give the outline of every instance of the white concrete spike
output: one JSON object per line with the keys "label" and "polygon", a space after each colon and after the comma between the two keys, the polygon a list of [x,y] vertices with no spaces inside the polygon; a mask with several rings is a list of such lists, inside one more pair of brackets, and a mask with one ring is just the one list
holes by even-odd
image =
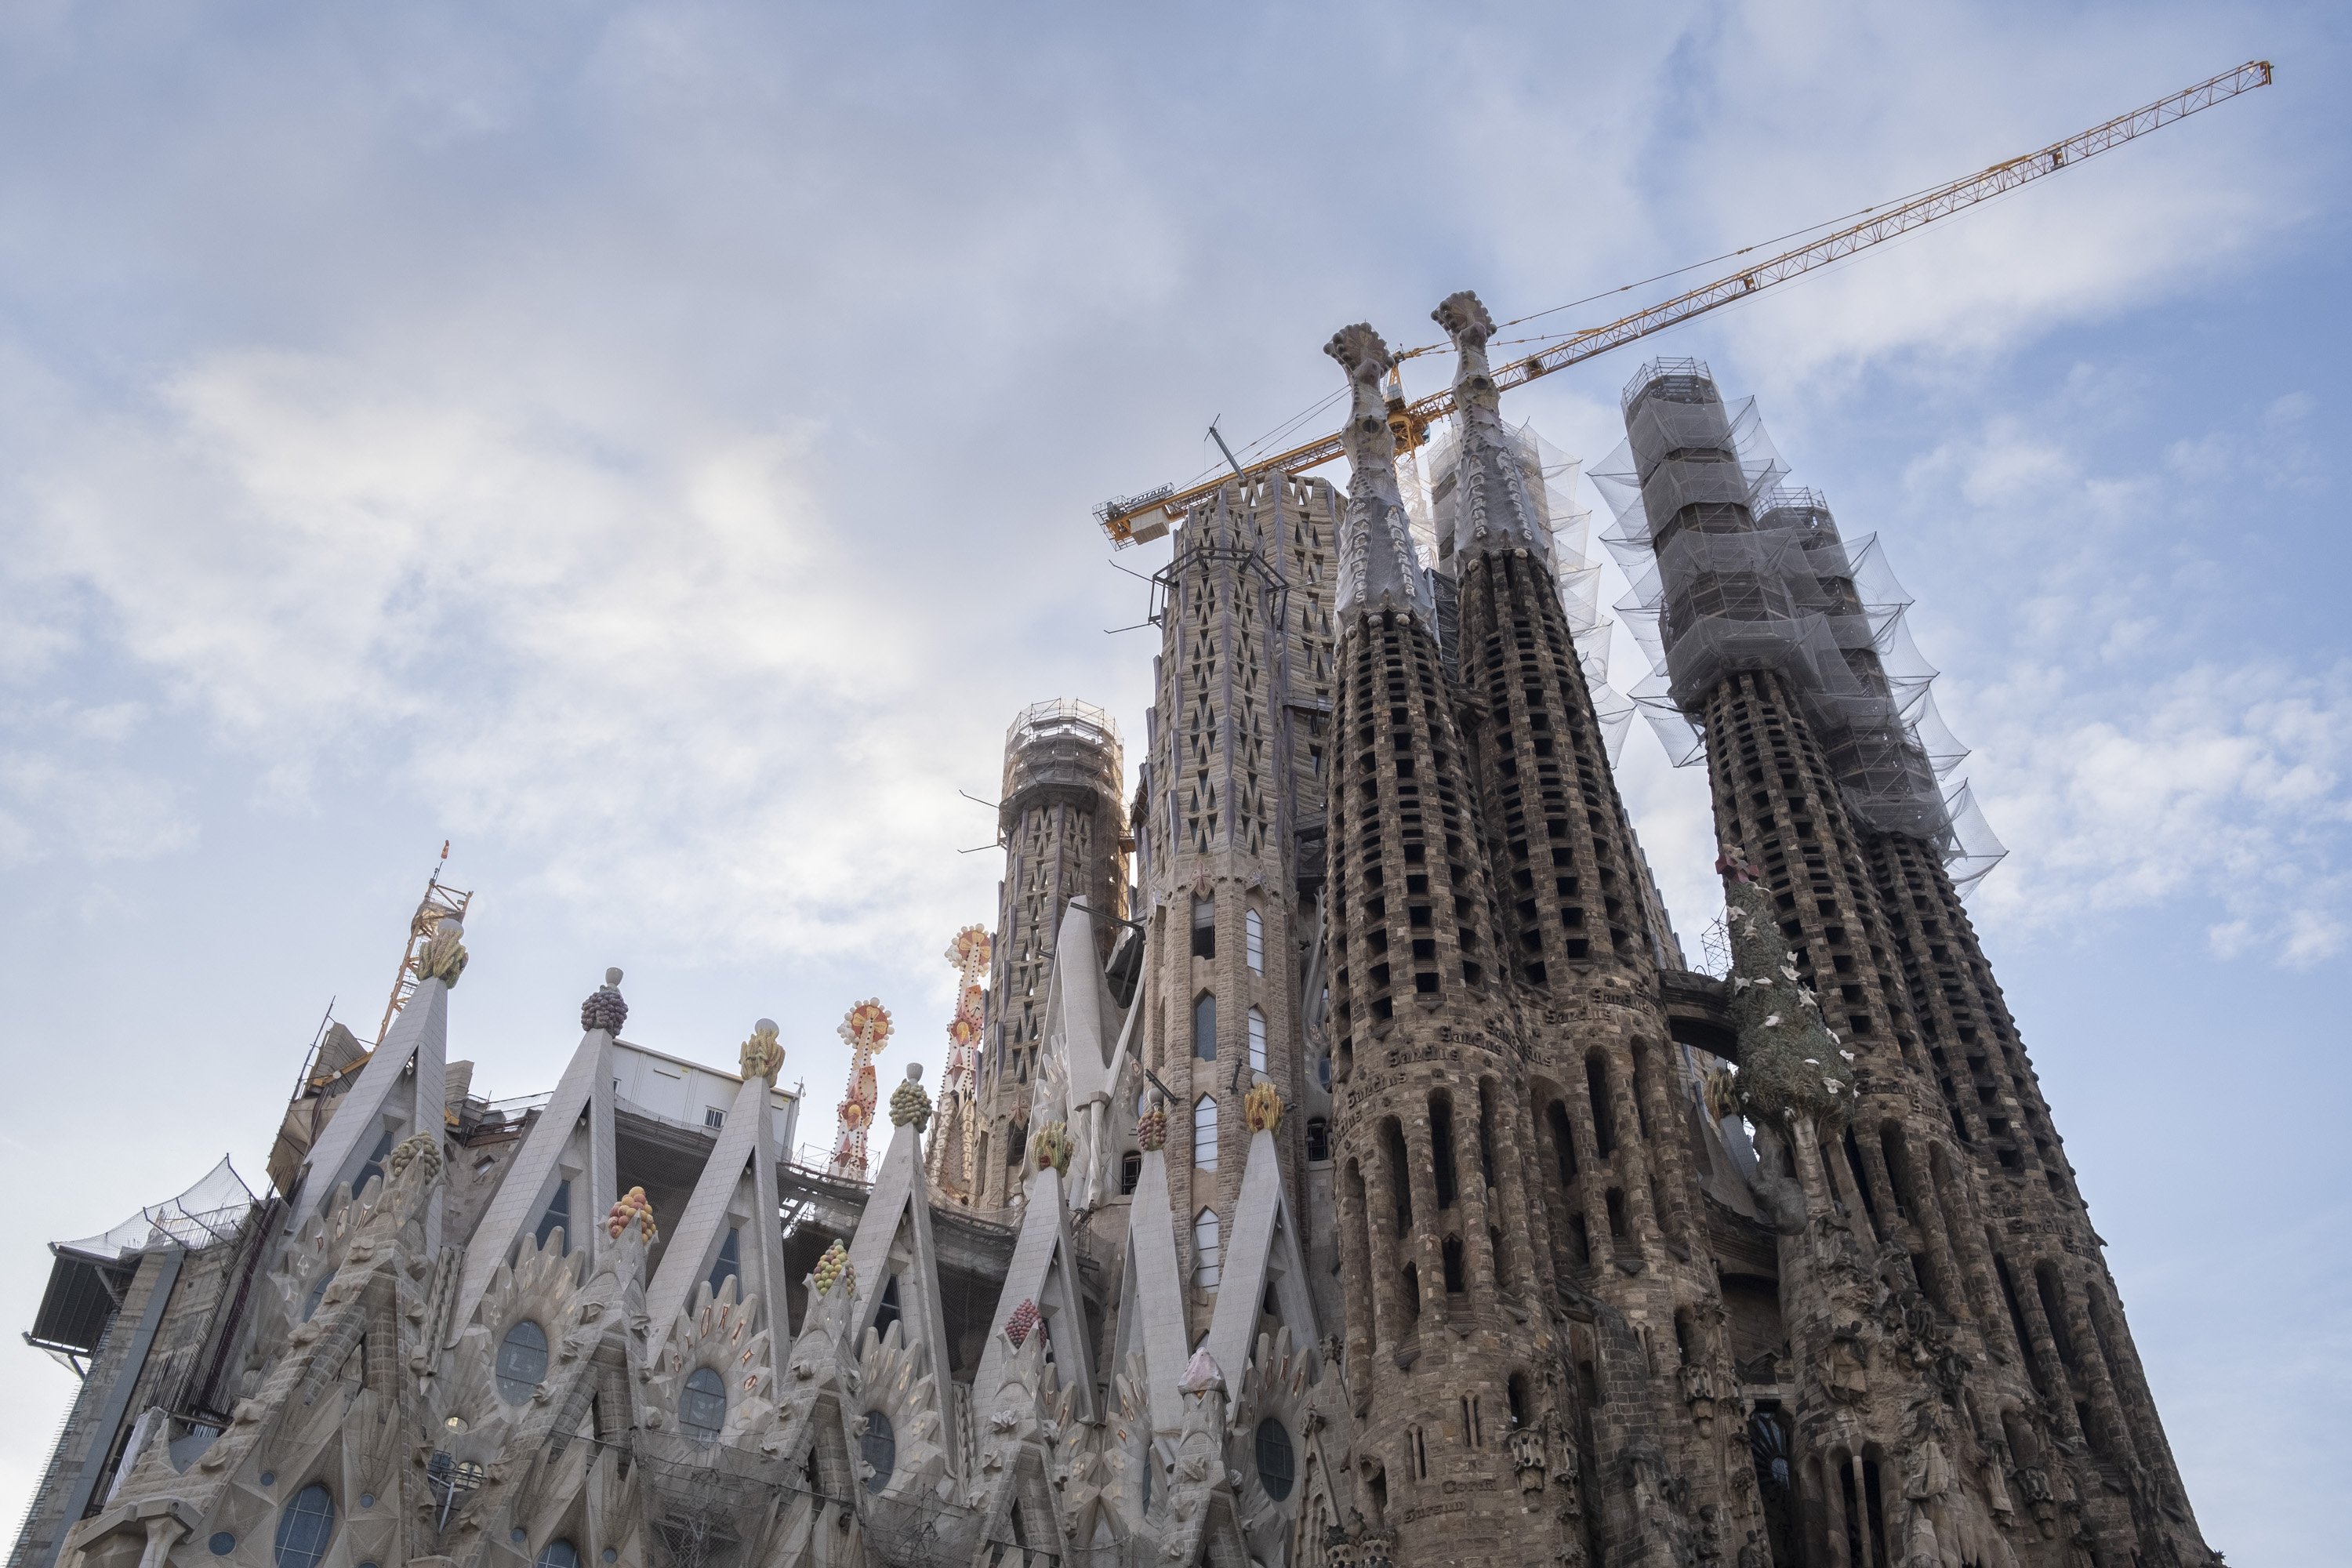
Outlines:
{"label": "white concrete spike", "polygon": [[[395,1145],[425,1126],[438,1131],[444,1126],[448,988],[439,978],[421,981],[351,1087],[339,1100],[327,1125],[311,1148],[289,1214],[289,1227],[328,1207],[340,1185],[355,1180],[386,1131]],[[437,1249],[439,1212],[438,1193],[427,1217],[428,1240]],[[405,1078],[411,1062],[417,1068],[413,1083]]]}
{"label": "white concrete spike", "polygon": [[1315,1355],[1318,1336],[1297,1227],[1290,1215],[1272,1131],[1261,1130],[1252,1134],[1243,1181],[1234,1208],[1207,1345],[1233,1386],[1237,1387],[1255,1346],[1260,1307],[1270,1281],[1274,1285],[1283,1321],[1291,1328],[1293,1343]]}

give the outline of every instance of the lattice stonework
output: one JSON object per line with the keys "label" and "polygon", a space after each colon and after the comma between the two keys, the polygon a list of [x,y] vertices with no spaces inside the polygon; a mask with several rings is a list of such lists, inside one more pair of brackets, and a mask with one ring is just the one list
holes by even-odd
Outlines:
{"label": "lattice stonework", "polygon": [[853,1053],[847,1092],[838,1108],[840,1131],[828,1169],[833,1174],[863,1180],[867,1169],[867,1132],[873,1121],[879,1097],[873,1058],[887,1043],[892,1026],[890,1015],[877,999],[869,999],[853,1006],[837,1031]]}

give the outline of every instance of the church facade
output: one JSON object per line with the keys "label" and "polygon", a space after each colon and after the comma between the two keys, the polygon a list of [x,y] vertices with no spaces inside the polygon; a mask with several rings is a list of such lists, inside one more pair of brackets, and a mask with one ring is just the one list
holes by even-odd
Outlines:
{"label": "church facade", "polygon": [[[724,1072],[632,1046],[617,970],[582,1004],[580,1045],[554,1089],[520,1106],[487,1105],[448,1056],[467,955],[454,919],[421,941],[411,993],[373,1049],[331,1036],[284,1119],[267,1195],[164,1208],[58,1258],[34,1336],[87,1374],[9,1568],[814,1567],[835,1564],[1537,1565],[1552,1568],[2128,1568],[2218,1563],[2201,1540],[2072,1167],[1959,896],[1977,845],[1874,553],[1786,476],[1701,364],[1654,363],[1625,391],[1626,447],[1598,473],[1654,672],[1637,696],[1707,769],[1722,854],[1728,962],[1694,968],[1673,931],[1618,790],[1560,520],[1560,477],[1498,411],[1481,304],[1461,293],[1434,313],[1456,348],[1459,418],[1422,479],[1378,333],[1350,326],[1328,345],[1350,392],[1349,489],[1273,474],[1236,479],[1183,520],[1155,589],[1155,694],[1133,770],[1109,715],[1066,700],[1024,710],[1008,735],[1000,825],[1006,862],[995,926],[955,939],[961,995],[944,1071],[845,1101],[845,1153],[822,1170],[798,1163],[776,1029],[762,1020]],[[874,1044],[888,1016],[864,1003],[848,1026]]]}

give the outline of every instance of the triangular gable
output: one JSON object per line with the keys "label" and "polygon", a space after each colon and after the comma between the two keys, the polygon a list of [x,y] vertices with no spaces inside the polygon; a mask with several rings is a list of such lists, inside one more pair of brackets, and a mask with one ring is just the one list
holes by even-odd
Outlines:
{"label": "triangular gable", "polygon": [[[904,1342],[917,1351],[934,1386],[944,1399],[952,1376],[946,1342],[943,1297],[918,1131],[911,1121],[896,1124],[848,1250],[856,1293],[846,1328],[845,1348],[855,1358],[882,1303],[887,1283],[896,1277]],[[963,1466],[960,1444],[945,1443],[949,1470],[961,1479]],[[949,1410],[941,1409],[942,1430],[950,1430]],[[920,1064],[909,1064],[909,1079],[919,1075]]]}
{"label": "triangular gable", "polygon": [[1240,1379],[1256,1342],[1261,1305],[1271,1283],[1282,1320],[1297,1345],[1312,1348],[1319,1342],[1299,1238],[1288,1207],[1272,1131],[1262,1128],[1252,1134],[1242,1184],[1234,1209],[1208,1342],[1209,1352],[1230,1379]]}
{"label": "triangular gable", "polygon": [[551,1097],[523,1142],[468,1244],[451,1323],[453,1335],[467,1324],[498,1268],[510,1259],[520,1237],[532,1235],[562,1182],[571,1181],[570,1218],[564,1226],[568,1251],[588,1253],[591,1270],[604,1236],[597,1223],[616,1200],[611,1034],[601,1028],[586,1032]]}
{"label": "triangular gable", "polygon": [[650,1347],[665,1346],[677,1316],[691,1308],[697,1289],[714,1268],[730,1228],[738,1231],[739,1300],[758,1296],[772,1346],[789,1334],[769,1076],[747,1074],[724,1117],[717,1142],[669,1241],[646,1295]]}
{"label": "triangular gable", "polygon": [[[441,1133],[446,1112],[447,984],[437,977],[421,981],[349,1090],[342,1097],[310,1152],[289,1217],[290,1228],[308,1216],[327,1212],[340,1186],[355,1182],[389,1133],[393,1147],[423,1128]],[[438,1250],[442,1199],[436,1186],[425,1217],[427,1247]],[[404,1077],[412,1060],[416,1068],[412,1081]]]}
{"label": "triangular gable", "polygon": [[1095,1420],[1091,1347],[1059,1172],[1050,1165],[1032,1173],[1021,1228],[993,1316],[974,1387],[993,1387],[1012,1348],[1004,1334],[1008,1321],[1023,1301],[1033,1301],[1043,1319],[1063,1387],[1074,1389],[1080,1419]]}
{"label": "triangular gable", "polygon": [[1122,1280],[1115,1366],[1126,1366],[1131,1354],[1141,1354],[1147,1370],[1150,1419],[1155,1431],[1171,1432],[1181,1424],[1182,1405],[1179,1386],[1187,1359],[1189,1337],[1181,1258],[1176,1247],[1163,1150],[1144,1151],[1129,1212],[1129,1226]]}

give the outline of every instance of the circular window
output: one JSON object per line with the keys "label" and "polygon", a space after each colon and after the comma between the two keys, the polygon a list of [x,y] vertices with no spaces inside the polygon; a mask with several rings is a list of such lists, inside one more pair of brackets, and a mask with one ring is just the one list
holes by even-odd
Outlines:
{"label": "circular window", "polygon": [[895,1470],[896,1443],[894,1428],[885,1414],[877,1408],[866,1413],[864,1432],[860,1440],[860,1455],[872,1470],[866,1482],[868,1490],[878,1494],[886,1489]]}
{"label": "circular window", "polygon": [[363,1492],[361,1496],[359,1501],[360,1508],[364,1510],[373,1508],[375,1500],[374,1494],[368,1492]]}
{"label": "circular window", "polygon": [[571,1541],[559,1539],[551,1542],[540,1552],[535,1561],[535,1568],[580,1568],[581,1559],[578,1552]]}
{"label": "circular window", "polygon": [[234,1551],[236,1543],[236,1538],[232,1532],[221,1531],[214,1533],[209,1539],[208,1547],[213,1555],[226,1556]]}
{"label": "circular window", "polygon": [[1276,1501],[1286,1500],[1293,1489],[1295,1479],[1295,1452],[1290,1436],[1279,1420],[1268,1416],[1258,1425],[1255,1440],[1255,1461],[1260,1485],[1269,1498]]}
{"label": "circular window", "polygon": [[718,1372],[707,1366],[698,1368],[686,1380],[679,1405],[679,1425],[686,1435],[705,1442],[718,1439],[727,1414],[727,1398],[724,1382]]}
{"label": "circular window", "polygon": [[545,1377],[549,1363],[548,1340],[538,1323],[527,1320],[515,1323],[508,1331],[499,1346],[495,1367],[497,1387],[502,1398],[512,1404],[525,1403]]}
{"label": "circular window", "polygon": [[334,1507],[331,1492],[323,1484],[313,1483],[300,1489],[296,1498],[282,1510],[275,1541],[275,1561],[278,1568],[316,1568],[326,1554],[334,1530]]}

